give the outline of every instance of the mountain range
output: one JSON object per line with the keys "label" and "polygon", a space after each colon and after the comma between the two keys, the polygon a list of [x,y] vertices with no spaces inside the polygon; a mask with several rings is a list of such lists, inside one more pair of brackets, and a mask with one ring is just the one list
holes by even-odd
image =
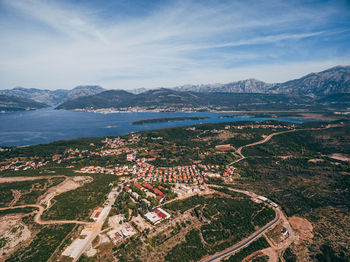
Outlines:
{"label": "mountain range", "polygon": [[37,102],[45,104],[51,106],[56,106],[68,100],[73,99],[84,96],[93,95],[104,91],[106,90],[99,86],[78,86],[71,90],[60,89],[56,90],[45,90],[33,88],[28,89],[21,87],[17,87],[12,89],[0,90],[0,94],[14,96],[33,100]]}
{"label": "mountain range", "polygon": [[305,95],[313,97],[319,97],[339,93],[350,93],[350,66],[339,66],[317,73],[312,73],[298,79],[292,80],[282,83],[276,83],[272,84],[254,79],[250,79],[224,84],[190,85],[186,85],[172,88],[175,90],[180,91],[207,92],[217,92],[240,93],[257,93],[280,94]]}
{"label": "mountain range", "polygon": [[121,90],[112,90],[103,92],[96,95],[82,97],[72,100],[67,101],[58,106],[57,109],[76,110],[82,110],[91,111],[101,109],[111,108],[123,111],[128,111],[136,108],[140,110],[173,111],[190,110],[202,111],[213,110],[248,110],[253,108],[257,110],[272,110],[283,109],[287,110],[295,107],[307,109],[312,102],[312,98],[305,96],[300,96],[280,94],[232,93],[216,92],[208,93],[210,92],[203,93],[187,91],[178,91],[170,89],[162,88],[144,92],[140,94],[134,94]]}
{"label": "mountain range", "polygon": [[0,90],[0,94],[7,95],[28,99],[60,109],[68,109],[91,110],[107,108],[123,109],[133,107],[152,109],[177,110],[183,108],[194,108],[198,110],[204,110],[217,108],[226,109],[265,109],[314,108],[324,106],[334,108],[350,108],[350,66],[338,66],[318,73],[312,73],[300,78],[282,83],[267,83],[254,79],[250,79],[223,84],[191,85],[187,85],[170,88],[161,88],[149,90],[142,88],[127,91],[123,90],[106,90],[99,86],[79,86],[71,90],[52,90],[28,89],[20,87],[8,90]]}
{"label": "mountain range", "polygon": [[32,110],[47,107],[47,105],[42,103],[37,102],[31,99],[29,99],[7,95],[0,95],[0,112],[15,111]]}

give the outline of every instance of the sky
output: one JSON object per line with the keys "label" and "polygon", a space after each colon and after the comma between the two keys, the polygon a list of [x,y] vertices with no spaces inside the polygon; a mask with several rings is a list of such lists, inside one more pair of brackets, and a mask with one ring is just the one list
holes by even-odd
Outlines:
{"label": "sky", "polygon": [[169,87],[188,84],[224,83],[253,78],[272,83],[285,81],[297,78],[312,72],[318,72],[337,65],[350,65],[350,1],[267,0],[220,0],[182,1],[152,0],[102,0],[0,0],[0,89],[8,89],[20,86],[28,88],[53,89],[71,89],[78,85],[99,85],[108,89],[123,89]]}

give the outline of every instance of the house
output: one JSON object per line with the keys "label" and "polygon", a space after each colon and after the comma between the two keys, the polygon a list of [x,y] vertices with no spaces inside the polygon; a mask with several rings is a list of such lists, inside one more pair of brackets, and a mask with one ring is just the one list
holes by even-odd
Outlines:
{"label": "house", "polygon": [[163,194],[159,189],[155,188],[153,190],[154,193],[160,196],[163,196]]}
{"label": "house", "polygon": [[158,215],[164,219],[168,219],[172,216],[170,214],[161,208],[156,208],[155,211]]}
{"label": "house", "polygon": [[152,224],[156,225],[160,223],[162,219],[162,217],[161,217],[155,212],[149,212],[145,214],[145,216]]}
{"label": "house", "polygon": [[142,186],[138,184],[135,183],[134,186],[139,189],[142,190],[144,190]]}
{"label": "house", "polygon": [[142,186],[150,190],[154,188],[152,186],[148,184],[145,184]]}
{"label": "house", "polygon": [[134,161],[136,158],[135,154],[127,154],[127,161]]}
{"label": "house", "polygon": [[96,207],[93,211],[92,215],[89,217],[95,221],[97,221],[103,209],[104,208],[98,207]]}

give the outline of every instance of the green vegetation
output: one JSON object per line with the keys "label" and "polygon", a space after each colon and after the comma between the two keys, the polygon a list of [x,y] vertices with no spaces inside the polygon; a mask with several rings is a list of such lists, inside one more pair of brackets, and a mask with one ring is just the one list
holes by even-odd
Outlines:
{"label": "green vegetation", "polygon": [[66,236],[66,235],[70,233],[74,226],[73,224],[68,224],[66,225],[57,225],[43,226],[37,234],[32,242],[27,247],[22,247],[6,260],[6,262],[13,262],[17,261],[26,262],[34,261],[41,262],[47,261],[57,247]]}
{"label": "green vegetation", "polygon": [[14,214],[23,213],[25,214],[33,212],[33,211],[37,210],[37,208],[29,207],[24,207],[24,208],[8,209],[4,210],[0,210],[0,216],[4,216],[8,214]]}
{"label": "green vegetation", "polygon": [[296,255],[292,252],[290,248],[287,248],[284,253],[283,256],[284,260],[287,262],[297,262],[297,258]]}
{"label": "green vegetation", "polygon": [[135,125],[140,125],[150,123],[168,122],[173,121],[177,121],[194,120],[198,120],[207,119],[210,117],[172,117],[170,118],[162,118],[150,119],[135,121],[130,124]]}
{"label": "green vegetation", "polygon": [[56,177],[58,178],[42,179],[30,181],[26,181],[9,183],[0,183],[0,206],[3,207],[8,206],[13,199],[13,194],[11,190],[18,191],[21,196],[16,203],[16,205],[28,204],[32,204],[36,203],[37,198],[41,195],[50,187],[54,186],[58,184],[64,180],[64,178],[60,178]]}
{"label": "green vegetation", "polygon": [[[194,252],[192,249],[196,249],[195,259],[198,260],[206,254],[213,254],[229,247],[251,234],[255,230],[250,218],[259,215],[258,224],[266,220],[266,224],[274,218],[267,209],[264,204],[256,204],[246,197],[226,189],[226,192],[230,194],[232,198],[224,198],[218,195],[214,195],[211,197],[194,196],[187,199],[170,203],[163,207],[173,211],[183,212],[193,208],[193,216],[195,216],[204,223],[199,230],[192,231],[191,235],[186,236],[186,242],[180,244],[172,249],[166,258],[169,261],[181,261],[181,257],[185,261],[189,261]],[[203,244],[200,239],[204,240]],[[197,242],[199,238],[199,244]]]}
{"label": "green vegetation", "polygon": [[204,202],[204,197],[196,195],[195,196],[182,200],[175,201],[167,204],[163,206],[166,209],[171,210],[175,212],[178,211],[182,213]]}
{"label": "green vegetation", "polygon": [[259,239],[253,242],[248,246],[242,249],[237,253],[232,256],[227,260],[225,261],[232,262],[240,262],[246,257],[255,252],[259,250],[264,249],[269,247],[269,245],[265,238],[264,237],[260,237]]}
{"label": "green vegetation", "polygon": [[327,245],[322,245],[320,249],[321,253],[317,254],[315,257],[317,261],[322,262],[334,261],[335,262],[344,262],[348,261],[348,260],[343,252],[341,252],[339,256],[335,254],[335,252],[331,246]]}
{"label": "green vegetation", "polygon": [[197,261],[207,254],[206,250],[203,245],[201,241],[200,234],[199,230],[194,229],[187,233],[186,236],[186,241],[182,243],[177,245],[166,255],[165,260],[166,261],[178,262]]}
{"label": "green vegetation", "polygon": [[[298,215],[307,219],[313,223],[315,236],[313,240],[313,245],[309,246],[311,255],[316,255],[326,240],[336,248],[334,252],[338,256],[340,250],[350,250],[350,245],[344,240],[348,238],[344,231],[344,219],[349,216],[350,181],[347,175],[350,170],[349,162],[332,159],[328,156],[335,153],[350,155],[349,145],[350,141],[350,124],[344,120],[344,126],[331,128],[322,130],[302,131],[275,136],[268,143],[244,149],[243,153],[247,158],[235,164],[242,178],[235,181],[237,186],[268,197],[282,207],[288,216]],[[299,124],[297,128],[306,127],[317,127],[318,123]],[[344,251],[345,255],[350,256],[349,251]],[[327,223],[328,227],[323,227]]]}
{"label": "green vegetation", "polygon": [[[137,201],[135,204],[131,199],[130,194],[122,190],[116,199],[116,200],[111,211],[111,215],[118,214],[124,214],[125,220],[129,221],[130,219],[131,221],[132,216],[136,216],[139,214],[144,215],[149,209],[147,205],[144,201]],[[129,210],[133,210],[130,217]]]}
{"label": "green vegetation", "polygon": [[252,262],[268,262],[269,261],[269,257],[264,255],[265,256],[260,256],[253,259]]}
{"label": "green vegetation", "polygon": [[117,247],[113,248],[114,252],[115,250],[114,256],[119,259],[119,261],[123,262],[130,261],[141,262],[141,261],[138,257],[140,253],[140,249],[138,249],[142,246],[142,242],[139,237],[131,237]]}
{"label": "green vegetation", "polygon": [[89,216],[90,211],[94,208],[101,205],[106,199],[107,194],[110,192],[111,186],[108,184],[116,180],[116,177],[111,175],[97,174],[99,175],[90,175],[93,179],[92,183],[87,183],[80,187],[75,190],[65,192],[59,195],[54,198],[55,202],[50,209],[46,211],[43,215],[43,219],[50,220],[57,220],[61,219],[74,220],[86,220]]}
{"label": "green vegetation", "polygon": [[264,208],[254,217],[253,222],[255,226],[261,227],[265,225],[269,222],[274,219],[276,214],[272,208],[266,206],[265,208]]}
{"label": "green vegetation", "polygon": [[[266,196],[280,205],[288,216],[297,215],[312,221],[314,237],[311,245],[307,246],[311,258],[320,261],[344,261],[342,257],[349,257],[350,247],[344,229],[349,216],[350,200],[350,162],[333,159],[331,153],[350,155],[350,124],[344,120],[344,126],[323,130],[301,131],[275,136],[267,143],[243,149],[246,158],[234,164],[235,169],[234,187],[254,192]],[[270,222],[275,216],[274,211],[265,205],[253,203],[247,196],[228,190],[234,184],[226,184],[229,180],[211,178],[207,183],[227,186],[222,188],[211,187],[219,192],[213,196],[195,196],[187,199],[166,204],[163,208],[171,211],[174,216],[187,212],[186,216],[191,215],[193,220],[173,225],[152,237],[147,238],[149,230],[139,231],[137,237],[128,240],[119,247],[115,247],[114,254],[122,261],[142,261],[144,255],[160,250],[166,242],[179,234],[186,237],[184,242],[172,247],[168,255],[162,249],[162,253],[168,261],[187,261],[194,256],[197,260],[207,254],[213,254],[234,244],[254,231]],[[236,159],[233,151],[220,152],[215,149],[215,145],[230,144],[235,148],[259,140],[265,135],[284,130],[294,124],[273,121],[265,121],[260,124],[275,125],[256,129],[257,123],[242,122],[198,125],[194,127],[181,127],[143,132],[136,135],[140,139],[132,141],[132,134],[121,137],[127,142],[123,146],[139,152],[137,157],[156,158],[151,164],[158,166],[170,166],[200,164],[219,164],[218,168],[208,168],[213,172],[223,172],[226,164]],[[0,162],[5,165],[11,160],[17,165],[30,160],[36,162],[46,160],[50,162],[44,167],[17,172],[13,171],[3,171],[2,176],[46,176],[55,174],[69,176],[78,175],[72,171],[88,165],[112,168],[116,165],[131,164],[126,161],[126,153],[116,156],[101,156],[96,154],[80,153],[59,163],[51,161],[56,154],[68,157],[67,149],[76,149],[97,152],[101,149],[107,149],[101,138],[60,141],[46,145],[12,149],[8,151],[0,152]],[[111,188],[109,184],[116,181],[117,177],[113,175],[91,174],[94,180],[75,190],[69,191],[57,196],[53,199],[51,208],[43,214],[43,220],[60,219],[87,220],[92,209],[102,204]],[[47,226],[40,228],[33,224],[32,216],[27,216],[22,219],[27,224],[34,227],[34,234],[39,233],[27,248],[23,247],[9,261],[42,261],[52,249],[66,233],[65,227],[55,227]],[[13,198],[11,189],[17,190],[22,194],[16,205],[24,203],[32,204],[50,187],[61,182],[64,178],[53,178],[24,182],[0,184],[0,206],[6,206]],[[126,192],[122,191],[113,206],[111,215],[124,214],[126,221],[139,214],[143,214],[160,203],[153,198],[147,198],[151,203],[150,208],[142,201],[133,202]],[[155,183],[154,187],[162,186],[161,190],[169,200],[175,197],[167,184]],[[11,213],[30,213],[34,208],[1,211],[0,215]],[[323,123],[295,124],[295,128],[319,128]],[[285,261],[294,261],[295,257],[289,248],[284,255]],[[144,198],[146,194],[131,185],[132,190]],[[40,239],[50,237],[47,245]],[[241,127],[245,125],[255,126],[255,128]],[[73,164],[75,168],[65,168]],[[198,169],[205,170],[201,165]]]}

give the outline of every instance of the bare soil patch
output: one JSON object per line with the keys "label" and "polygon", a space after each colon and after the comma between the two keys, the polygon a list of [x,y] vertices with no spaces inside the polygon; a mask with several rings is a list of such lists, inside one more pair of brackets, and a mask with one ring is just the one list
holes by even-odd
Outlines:
{"label": "bare soil patch", "polygon": [[[302,113],[302,118],[307,119],[315,119],[327,121],[333,121],[337,119],[336,117],[331,117],[325,116],[322,114],[306,113]],[[299,116],[298,118],[300,118]]]}
{"label": "bare soil patch", "polygon": [[296,231],[298,235],[300,240],[305,241],[312,239],[314,235],[313,234],[313,225],[307,219],[294,216],[289,218],[289,221],[291,225]]}
{"label": "bare soil patch", "polygon": [[307,161],[313,163],[323,162],[326,160],[322,159],[319,159],[315,158],[317,159],[311,159]]}
{"label": "bare soil patch", "polygon": [[20,246],[20,244],[27,240],[31,237],[31,232],[25,224],[21,220],[22,215],[18,214],[14,215],[13,214],[0,217],[0,254],[7,256],[8,255],[13,252],[16,248]]}
{"label": "bare soil patch", "polygon": [[350,162],[350,156],[343,154],[337,153],[335,153],[328,156],[333,159],[342,161],[346,162]]}
{"label": "bare soil patch", "polygon": [[69,191],[74,190],[83,185],[86,183],[90,183],[93,179],[91,177],[87,176],[76,176],[72,178],[67,178],[61,183],[49,189],[45,194],[40,197],[39,197],[38,201],[40,201],[40,204],[45,204],[48,209],[51,205],[51,200],[56,196],[65,192]]}
{"label": "bare soil patch", "polygon": [[28,181],[32,181],[42,179],[47,179],[55,177],[64,177],[62,176],[39,176],[35,177],[0,177],[0,183],[8,183],[17,182]]}

